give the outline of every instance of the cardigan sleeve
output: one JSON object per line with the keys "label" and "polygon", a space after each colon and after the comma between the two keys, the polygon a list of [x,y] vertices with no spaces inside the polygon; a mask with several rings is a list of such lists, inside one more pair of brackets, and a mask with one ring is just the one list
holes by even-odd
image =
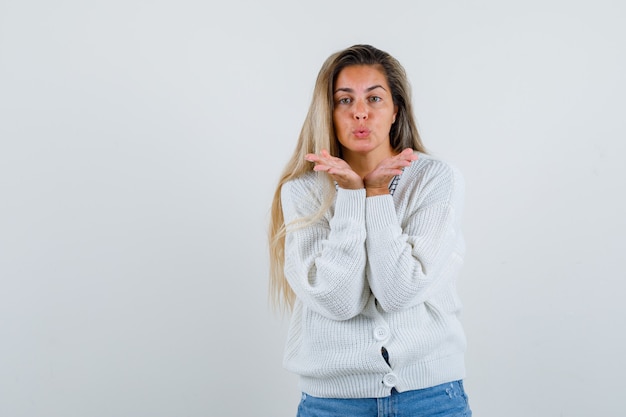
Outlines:
{"label": "cardigan sleeve", "polygon": [[465,249],[461,228],[461,220],[464,192],[464,181],[459,171],[440,161],[433,161],[414,179],[413,188],[405,198],[409,199],[406,210],[399,220],[391,195],[386,195],[367,198],[366,209],[367,238],[366,242],[368,262],[367,267],[369,285],[380,306],[387,311],[395,311],[407,308],[425,301],[438,288],[455,279],[462,264]]}
{"label": "cardigan sleeve", "polygon": [[366,254],[365,249],[365,190],[346,190],[340,188],[337,192],[334,207],[318,220],[310,224],[300,225],[290,223],[311,215],[319,209],[320,203],[310,182],[303,181],[296,179],[284,184],[281,190],[281,200],[287,232],[285,240],[285,275],[298,300],[307,307],[330,319],[337,320],[347,320],[359,314],[363,309],[370,294],[365,277]]}

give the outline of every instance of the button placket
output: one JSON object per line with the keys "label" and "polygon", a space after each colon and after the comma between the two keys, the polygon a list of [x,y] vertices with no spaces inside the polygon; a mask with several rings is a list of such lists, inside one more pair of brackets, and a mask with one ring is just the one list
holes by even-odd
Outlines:
{"label": "button placket", "polygon": [[375,339],[379,341],[384,341],[388,339],[389,335],[389,331],[386,327],[380,326],[375,328],[373,334]]}
{"label": "button placket", "polygon": [[397,375],[393,373],[389,373],[383,376],[383,384],[388,387],[391,388],[395,387],[398,381]]}

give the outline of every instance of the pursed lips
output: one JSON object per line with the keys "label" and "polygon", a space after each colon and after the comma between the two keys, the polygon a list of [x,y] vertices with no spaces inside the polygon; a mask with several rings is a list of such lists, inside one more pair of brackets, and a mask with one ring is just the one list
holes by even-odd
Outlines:
{"label": "pursed lips", "polygon": [[366,128],[358,128],[352,131],[353,135],[358,138],[364,138],[369,136],[370,132],[370,130]]}

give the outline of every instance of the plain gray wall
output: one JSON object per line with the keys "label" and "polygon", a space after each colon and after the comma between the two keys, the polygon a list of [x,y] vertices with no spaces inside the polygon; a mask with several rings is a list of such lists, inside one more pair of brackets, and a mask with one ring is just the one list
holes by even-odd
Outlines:
{"label": "plain gray wall", "polygon": [[430,152],[459,166],[467,183],[465,225],[468,253],[460,284],[468,342],[466,385],[475,417],[623,416],[622,376],[626,368],[624,285],[626,142],[626,35],[623,1],[322,1],[303,3],[284,1],[84,1],[0,0],[0,417],[217,416],[294,417],[299,396],[296,379],[281,364],[287,321],[268,311],[266,232],[268,212],[277,177],[293,150],[319,68],[328,54],[355,43],[370,43],[395,55],[405,66],[413,85],[417,120]]}

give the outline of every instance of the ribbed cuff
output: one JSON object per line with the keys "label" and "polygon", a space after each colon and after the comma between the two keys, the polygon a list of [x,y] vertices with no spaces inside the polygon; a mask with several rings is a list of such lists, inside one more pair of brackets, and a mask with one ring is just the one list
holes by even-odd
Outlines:
{"label": "ribbed cuff", "polygon": [[365,189],[348,189],[338,188],[335,207],[334,217],[341,218],[348,218],[348,219],[363,223],[365,219],[365,198],[366,194]]}
{"label": "ribbed cuff", "polygon": [[366,200],[366,211],[365,209],[367,230],[370,231],[375,231],[398,225],[398,221],[392,196],[390,195],[383,195],[379,196],[368,197]]}

